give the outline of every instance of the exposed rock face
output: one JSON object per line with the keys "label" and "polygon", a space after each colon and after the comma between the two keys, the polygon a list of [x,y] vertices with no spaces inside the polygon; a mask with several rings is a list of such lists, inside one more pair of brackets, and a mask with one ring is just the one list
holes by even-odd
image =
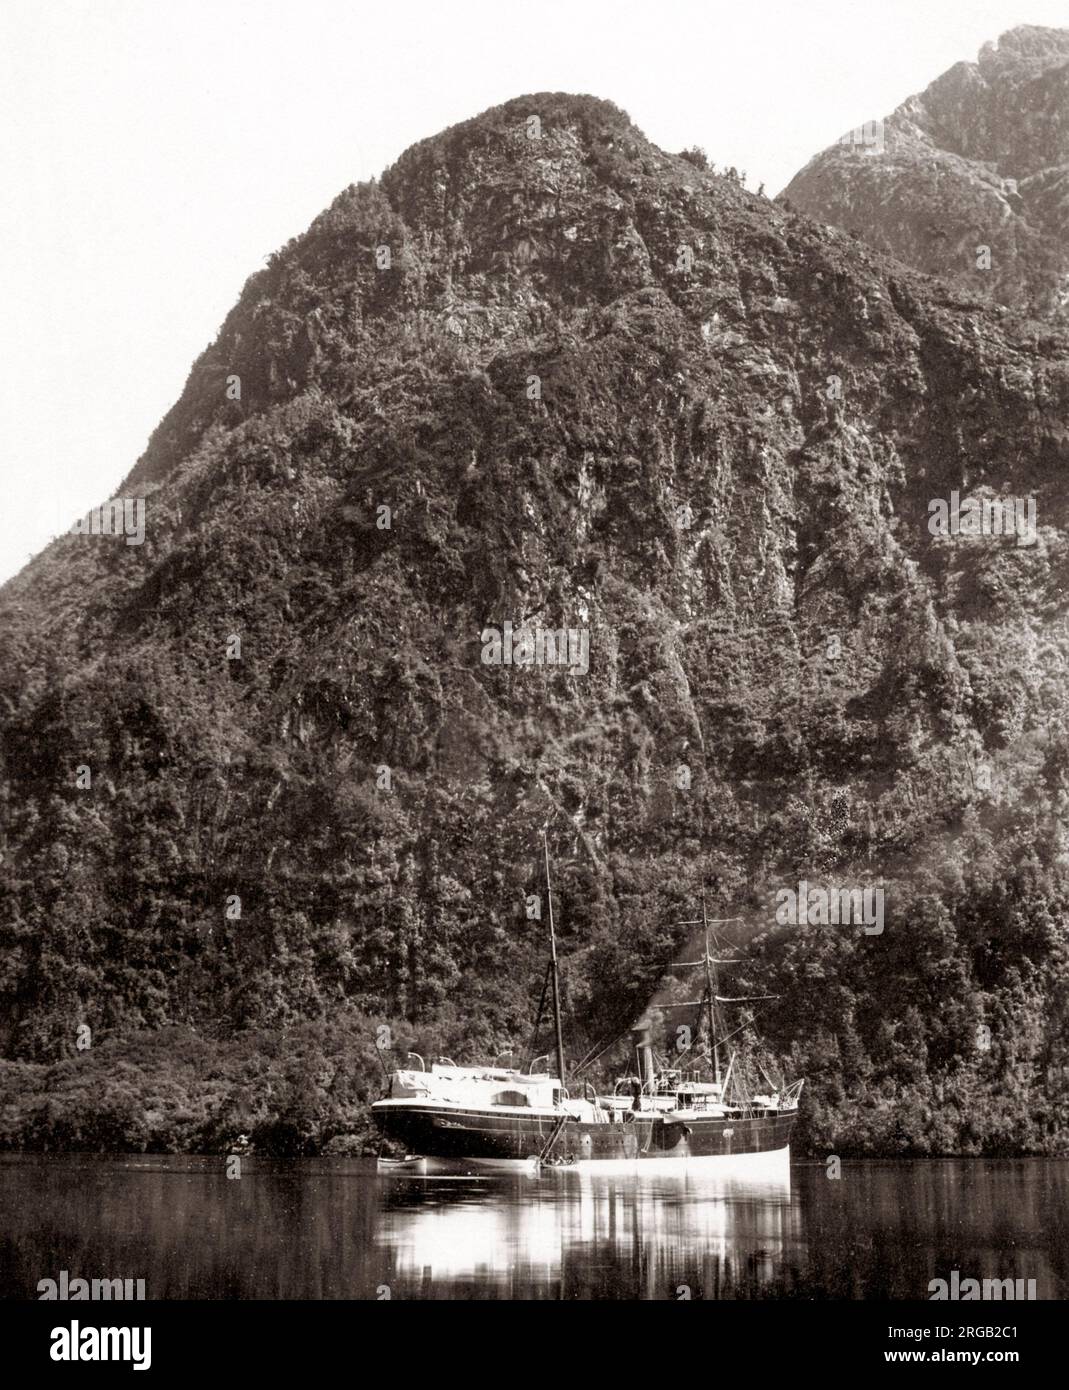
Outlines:
{"label": "exposed rock face", "polygon": [[[539,892],[538,829],[548,821],[558,867],[569,1047],[576,1056],[635,1017],[674,950],[706,879],[719,906],[742,906],[763,971],[783,996],[760,1021],[776,1049],[810,1077],[808,1134],[848,1149],[1051,1147],[1066,1135],[1063,834],[1068,358],[1057,330],[1022,329],[854,241],[656,148],[610,103],[545,93],[511,102],[411,149],[375,184],[352,187],[251,281],[119,494],[147,499],[145,543],[101,535],[62,536],[0,593],[5,905],[0,925],[5,1055],[47,1061],[72,1054],[79,1023],[104,1042],[50,1074],[50,1089],[137,1030],[188,1024],[226,1050],[235,1031],[357,1016],[435,1051],[524,1046],[544,962],[545,928],[525,899]],[[767,895],[780,882],[885,880],[883,935],[776,926]],[[1037,530],[1028,540],[931,536],[930,500],[985,491],[1037,499]],[[187,1111],[91,1131],[113,1143],[204,1143],[225,1128],[213,1089],[191,1082]],[[288,1083],[308,1145],[337,1129],[336,1095],[313,1066]],[[489,664],[524,624],[573,632],[568,664]],[[7,1114],[10,1142],[76,1142],[42,1102]],[[259,1117],[242,1111],[241,1130],[281,1123],[258,1082]]]}
{"label": "exposed rock face", "polygon": [[1069,30],[1023,26],[983,47],[976,63],[959,62],[883,122],[872,122],[815,157],[783,191],[790,204],[824,221],[854,232],[868,243],[930,273],[945,276],[994,303],[1039,317],[1065,322],[1069,309]]}

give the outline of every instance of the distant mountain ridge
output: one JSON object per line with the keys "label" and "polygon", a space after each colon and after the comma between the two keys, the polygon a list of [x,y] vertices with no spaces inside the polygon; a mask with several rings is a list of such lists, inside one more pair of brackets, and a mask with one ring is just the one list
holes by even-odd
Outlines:
{"label": "distant mountain ridge", "polygon": [[[983,46],[976,62],[958,62],[921,93],[909,98],[880,124],[879,137],[838,143],[814,157],[790,182],[781,196],[808,214],[855,233],[868,243],[930,273],[945,276],[990,301],[1033,316],[1065,322],[1069,309],[1069,30],[1022,26]],[[990,248],[990,268],[984,268],[981,247]]]}

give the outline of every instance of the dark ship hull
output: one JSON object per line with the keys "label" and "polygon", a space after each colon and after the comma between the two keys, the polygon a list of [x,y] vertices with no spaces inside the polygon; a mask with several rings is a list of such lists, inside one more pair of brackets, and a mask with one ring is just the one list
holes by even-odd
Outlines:
{"label": "dark ship hull", "polygon": [[428,1157],[473,1161],[564,1161],[678,1159],[771,1153],[787,1148],[797,1111],[757,1113],[749,1115],[663,1117],[652,1112],[629,1115],[618,1123],[590,1122],[551,1115],[493,1114],[480,1109],[467,1110],[426,1104],[376,1109],[374,1118],[384,1136],[403,1146],[407,1153]]}

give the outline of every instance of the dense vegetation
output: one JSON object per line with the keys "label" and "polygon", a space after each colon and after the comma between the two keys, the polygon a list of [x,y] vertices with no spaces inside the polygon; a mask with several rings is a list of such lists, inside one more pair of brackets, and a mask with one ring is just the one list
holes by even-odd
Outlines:
{"label": "dense vegetation", "polygon": [[[302,1152],[361,1143],[383,1063],[411,1048],[461,1059],[547,1050],[529,1035],[545,966],[546,928],[527,901],[541,890],[539,831],[547,824],[554,856],[569,1055],[583,1058],[620,1034],[661,986],[701,901],[742,913],[740,987],[778,994],[752,1020],[786,1070],[808,1077],[801,1140],[817,1153],[1054,1152],[1069,1147],[1067,1008],[1066,436],[1069,366],[1064,336],[1014,327],[837,233],[771,205],[692,159],[660,153],[609,103],[547,94],[513,102],[411,149],[375,184],[353,187],[249,284],[118,495],[147,497],[145,545],[99,536],[62,536],[1,592],[0,1143],[9,1147],[222,1148],[244,1133],[263,1151]],[[801,879],[884,885],[884,932],[776,924],[770,894]],[[985,488],[1037,497],[1038,542],[930,536],[928,499]],[[482,629],[527,619],[590,631],[590,673],[482,664]]]}

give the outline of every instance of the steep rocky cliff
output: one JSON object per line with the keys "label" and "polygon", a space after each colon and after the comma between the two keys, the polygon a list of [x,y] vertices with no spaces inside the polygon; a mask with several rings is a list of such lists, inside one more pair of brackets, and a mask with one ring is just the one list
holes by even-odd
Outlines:
{"label": "steep rocky cliff", "polygon": [[[351,1126],[376,1077],[375,1041],[460,1053],[526,1047],[545,958],[537,837],[547,823],[557,869],[569,1053],[579,1058],[637,1014],[680,945],[704,883],[716,908],[741,910],[755,981],[775,986],[757,1024],[784,1065],[809,1077],[805,1135],[811,1144],[898,1151],[1056,1147],[1066,1143],[1065,638],[1069,356],[1057,328],[1022,327],[831,230],[651,145],[619,109],[593,98],[543,94],[515,100],[408,150],[376,183],[352,187],[252,279],[117,496],[145,501],[145,536],[63,535],[0,592],[4,903],[0,932],[0,1141],[14,1144],[210,1145],[243,1128],[266,1147],[315,1148]],[[776,925],[768,894],[803,877],[884,885],[884,932]],[[932,536],[928,504],[953,492],[1035,498],[1038,527],[1030,537]],[[573,632],[566,666],[493,660],[536,627]]]}
{"label": "steep rocky cliff", "polygon": [[898,108],[886,121],[868,121],[813,159],[783,191],[788,204],[856,234],[866,242],[928,272],[953,279],[961,288],[1014,311],[1064,323],[1069,315],[1069,30],[1023,26],[1002,35],[997,44],[985,44],[976,63],[960,62]]}

